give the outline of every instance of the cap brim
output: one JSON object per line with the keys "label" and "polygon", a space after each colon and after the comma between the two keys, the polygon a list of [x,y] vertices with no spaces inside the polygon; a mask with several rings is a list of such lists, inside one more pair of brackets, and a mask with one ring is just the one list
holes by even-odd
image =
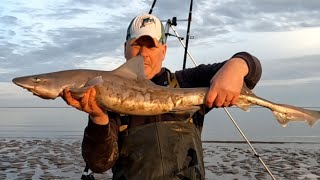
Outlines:
{"label": "cap brim", "polygon": [[130,44],[131,44],[138,40],[139,38],[144,37],[148,37],[153,40],[155,46],[158,47],[159,47],[160,43],[158,40],[148,35],[141,35],[143,36],[135,37],[129,40]]}

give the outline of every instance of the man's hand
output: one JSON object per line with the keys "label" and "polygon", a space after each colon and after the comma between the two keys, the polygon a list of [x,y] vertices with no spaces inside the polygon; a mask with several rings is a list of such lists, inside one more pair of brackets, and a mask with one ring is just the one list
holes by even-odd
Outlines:
{"label": "man's hand", "polygon": [[81,111],[83,111],[89,114],[90,116],[90,118],[94,123],[102,125],[105,125],[109,123],[109,119],[106,113],[105,114],[97,104],[96,99],[96,92],[94,88],[92,88],[88,90],[81,99],[77,99],[73,98],[71,93],[68,88],[64,90],[62,95],[61,97],[65,100],[67,104],[72,106],[76,108]]}
{"label": "man's hand", "polygon": [[240,94],[244,82],[244,78],[248,73],[248,68],[247,64],[243,59],[239,58],[233,58],[224,64],[224,65],[215,75],[211,80],[209,90],[207,94],[206,100],[206,104],[209,108],[214,107],[225,107],[230,106],[236,104]]}

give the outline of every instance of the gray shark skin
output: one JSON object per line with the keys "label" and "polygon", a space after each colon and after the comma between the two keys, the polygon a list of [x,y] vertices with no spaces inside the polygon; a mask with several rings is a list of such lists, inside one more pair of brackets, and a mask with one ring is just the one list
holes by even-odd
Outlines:
{"label": "gray shark skin", "polygon": [[[118,68],[112,71],[102,71],[81,69],[61,71],[43,74],[20,77],[15,78],[12,80],[15,84],[24,88],[36,95],[44,99],[54,99],[60,96],[62,91],[66,88],[70,89],[74,97],[80,98],[88,88],[94,87],[97,93],[96,100],[100,108],[106,111],[111,111],[123,114],[134,115],[158,115],[163,113],[188,111],[193,112],[199,109],[201,105],[205,104],[206,94],[209,88],[174,88],[159,86],[146,79],[144,73],[144,60],[142,56],[138,56],[129,60]],[[312,127],[320,118],[320,111],[309,110],[289,105],[274,103],[257,96],[250,90],[244,86],[241,92],[239,99],[235,105],[247,112],[251,106],[256,105],[270,109],[280,124],[284,127],[291,121],[306,121]]]}

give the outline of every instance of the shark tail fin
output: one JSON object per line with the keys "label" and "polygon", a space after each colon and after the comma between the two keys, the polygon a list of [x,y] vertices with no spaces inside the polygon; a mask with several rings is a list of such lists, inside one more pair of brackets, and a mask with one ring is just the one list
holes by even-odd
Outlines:
{"label": "shark tail fin", "polygon": [[314,127],[314,126],[320,119],[320,111],[311,110],[307,109],[302,109],[311,116],[309,117],[311,118],[305,120],[308,122],[308,123],[310,127]]}
{"label": "shark tail fin", "polygon": [[320,111],[311,110],[293,106],[289,105],[283,105],[283,104],[280,106],[284,106],[289,109],[285,112],[272,111],[278,122],[284,127],[286,127],[289,122],[292,121],[305,121],[310,125],[308,126],[313,127],[320,119]]}
{"label": "shark tail fin", "polygon": [[90,89],[95,86],[103,83],[103,80],[101,76],[98,76],[93,78],[88,81],[87,82],[84,86],[77,88],[71,88],[70,90],[72,94],[73,97],[77,99],[79,99],[83,97],[86,92]]}

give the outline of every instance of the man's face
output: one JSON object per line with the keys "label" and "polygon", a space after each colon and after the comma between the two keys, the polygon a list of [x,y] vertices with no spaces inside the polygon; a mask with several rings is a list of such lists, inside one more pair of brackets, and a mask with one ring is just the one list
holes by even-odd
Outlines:
{"label": "man's face", "polygon": [[126,42],[125,45],[125,58],[128,60],[138,55],[140,55],[144,57],[144,66],[145,74],[147,79],[152,79],[156,74],[160,72],[162,65],[162,63],[165,57],[167,47],[166,44],[157,43],[155,44],[153,40],[150,36],[143,36],[136,40],[137,41],[131,40]]}

